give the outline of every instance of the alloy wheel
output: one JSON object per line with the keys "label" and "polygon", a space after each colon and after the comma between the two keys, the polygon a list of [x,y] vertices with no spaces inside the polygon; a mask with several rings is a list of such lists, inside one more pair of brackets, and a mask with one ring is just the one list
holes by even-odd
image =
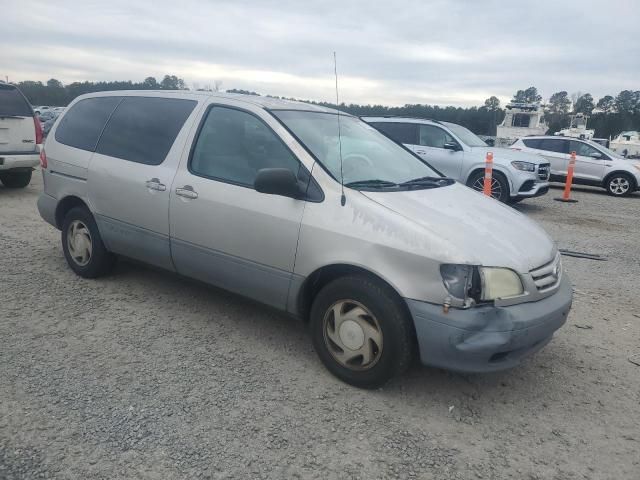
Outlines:
{"label": "alloy wheel", "polygon": [[617,195],[623,195],[627,193],[630,188],[630,183],[626,178],[622,177],[614,177],[609,183],[609,189],[612,194]]}

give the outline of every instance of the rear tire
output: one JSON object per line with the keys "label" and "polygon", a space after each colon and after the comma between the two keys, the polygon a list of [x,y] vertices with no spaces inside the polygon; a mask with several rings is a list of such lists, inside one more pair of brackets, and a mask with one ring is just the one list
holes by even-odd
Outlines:
{"label": "rear tire", "polygon": [[[500,172],[494,170],[492,174],[492,197],[503,203],[508,203],[510,196],[509,184],[505,176]],[[467,181],[467,186],[481,192],[483,191],[484,177],[484,171],[476,171],[470,175]]]}
{"label": "rear tire", "polygon": [[31,169],[26,171],[22,171],[14,172],[9,171],[0,173],[0,180],[6,188],[24,188],[29,185],[32,177],[32,173]]}
{"label": "rear tire", "polygon": [[617,197],[622,197],[627,196],[635,190],[635,183],[631,175],[624,173],[613,173],[610,177],[609,176],[604,184],[608,194]]}
{"label": "rear tire", "polygon": [[360,388],[376,388],[381,386],[393,377],[404,372],[412,361],[415,345],[415,336],[411,318],[401,298],[392,289],[382,282],[363,275],[353,275],[339,278],[326,285],[315,298],[311,309],[310,328],[314,347],[325,367],[338,378],[347,383]]}
{"label": "rear tire", "polygon": [[115,255],[108,251],[103,243],[93,216],[86,207],[73,207],[66,215],[63,222],[61,235],[62,245],[65,257],[71,269],[78,275],[85,278],[96,278],[107,274],[114,266],[116,259]]}

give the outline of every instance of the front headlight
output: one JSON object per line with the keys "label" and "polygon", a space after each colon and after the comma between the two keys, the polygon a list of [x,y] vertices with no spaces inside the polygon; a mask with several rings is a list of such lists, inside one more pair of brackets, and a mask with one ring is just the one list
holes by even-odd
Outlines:
{"label": "front headlight", "polygon": [[444,285],[452,298],[451,306],[468,307],[474,304],[519,295],[525,292],[522,283],[518,274],[512,270],[505,268],[450,264],[443,264],[440,268]]}
{"label": "front headlight", "polygon": [[535,172],[535,164],[533,163],[521,161],[513,161],[512,160],[511,165],[515,168],[522,171]]}
{"label": "front headlight", "polygon": [[487,301],[519,295],[523,293],[524,289],[520,278],[517,273],[512,270],[506,268],[486,267],[480,267],[480,275],[482,284],[481,293],[482,291],[481,300]]}

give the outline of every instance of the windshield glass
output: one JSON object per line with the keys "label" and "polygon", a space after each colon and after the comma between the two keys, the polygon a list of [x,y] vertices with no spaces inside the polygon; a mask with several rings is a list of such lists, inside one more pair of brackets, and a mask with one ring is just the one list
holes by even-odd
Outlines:
{"label": "windshield glass", "polygon": [[[280,119],[313,154],[337,181],[341,178],[340,157],[340,149],[342,153],[342,170],[345,185],[356,182],[376,181],[383,186],[385,181],[396,184],[423,177],[442,177],[419,159],[366,123],[355,117],[328,113],[290,110],[275,110],[271,112]],[[341,146],[338,137],[338,118],[340,120]]]}
{"label": "windshield glass", "polygon": [[476,135],[466,128],[457,124],[445,123],[446,126],[465,144],[470,147],[487,147],[486,143]]}

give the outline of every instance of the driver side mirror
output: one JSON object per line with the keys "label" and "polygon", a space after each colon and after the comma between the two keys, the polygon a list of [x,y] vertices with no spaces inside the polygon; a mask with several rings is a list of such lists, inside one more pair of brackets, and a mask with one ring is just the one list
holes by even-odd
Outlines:
{"label": "driver side mirror", "polygon": [[446,142],[448,143],[444,143],[443,147],[444,149],[454,151],[454,152],[457,151],[461,150],[460,146],[457,143],[453,142]]}
{"label": "driver side mirror", "polygon": [[589,155],[592,158],[596,159],[600,159],[604,156],[599,152],[594,152]]}
{"label": "driver side mirror", "polygon": [[302,191],[299,185],[296,175],[290,169],[284,168],[266,168],[258,170],[253,186],[257,192],[283,196],[296,199],[302,198]]}
{"label": "driver side mirror", "polygon": [[494,147],[495,145],[495,139],[491,138],[489,138],[485,140],[485,143],[489,146]]}

